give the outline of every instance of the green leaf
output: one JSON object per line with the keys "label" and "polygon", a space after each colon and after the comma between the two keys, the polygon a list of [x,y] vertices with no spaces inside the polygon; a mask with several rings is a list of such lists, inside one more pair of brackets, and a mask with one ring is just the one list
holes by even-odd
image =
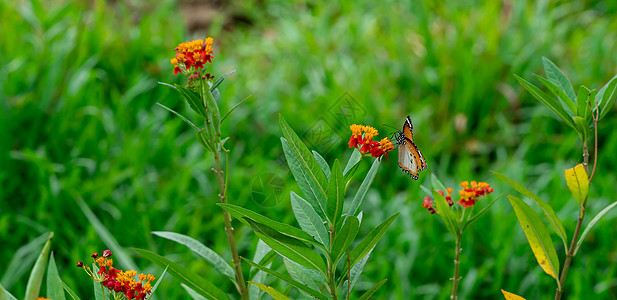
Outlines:
{"label": "green leaf", "polygon": [[577,255],[576,254],[580,247],[584,239],[600,220],[603,216],[607,214],[611,209],[617,206],[617,202],[614,202],[606,207],[595,216],[592,220],[587,226],[581,235],[578,241],[573,255]]}
{"label": "green leaf", "polygon": [[539,217],[531,207],[521,200],[511,195],[507,195],[515,211],[516,215],[534,254],[540,266],[546,273],[554,278],[559,286],[559,261],[556,252],[549,234]]}
{"label": "green leaf", "polygon": [[[351,291],[354,287],[360,276],[369,257],[371,252],[369,252],[365,257],[352,267],[350,273],[349,271],[349,275],[351,283],[350,289]],[[344,282],[343,286],[343,290],[346,291],[347,289],[347,285],[349,284],[347,281],[347,276],[341,276],[341,281],[339,284]]]}
{"label": "green leaf", "polygon": [[535,86],[524,79],[516,75],[514,75],[517,81],[535,97],[536,99],[544,104],[556,113],[560,118],[566,122],[566,124],[572,128],[577,132],[579,132],[575,125],[573,121],[568,114],[560,104],[554,98],[550,97],[543,92]]}
{"label": "green leaf", "polygon": [[64,290],[70,295],[73,300],[81,300],[73,290],[67,285],[63,282],[61,282]]}
{"label": "green leaf", "polygon": [[454,213],[451,208],[442,195],[435,190],[432,190],[433,198],[437,208],[437,212],[447,229],[454,237],[458,237],[459,229],[457,219]]}
{"label": "green leaf", "polygon": [[347,174],[361,161],[362,155],[358,150],[359,149],[354,148],[352,151],[352,154],[348,161],[348,162],[343,172],[344,176],[347,177]]}
{"label": "green leaf", "polygon": [[174,87],[181,93],[185,100],[189,105],[197,114],[201,116],[203,120],[207,120],[207,113],[204,105],[198,94],[178,84],[174,84]]}
{"label": "green leaf", "polygon": [[249,283],[254,285],[258,287],[262,290],[270,295],[271,295],[274,300],[290,300],[292,299],[288,297],[284,295],[284,294],[269,286],[264,285],[259,283],[249,281]]}
{"label": "green leaf", "polygon": [[154,285],[151,290],[151,296],[146,299],[150,299],[155,292],[157,288],[161,282],[165,275],[168,269],[168,266],[166,266],[163,272],[159,277]]}
{"label": "green leaf", "polygon": [[156,104],[163,108],[179,117],[186,123],[192,127],[192,128],[198,132],[200,131],[199,127],[198,127],[189,120],[183,116],[181,114],[162,104],[157,102]]}
{"label": "green leaf", "polygon": [[0,281],[4,284],[4,289],[9,288],[26,273],[30,271],[32,266],[38,257],[43,246],[47,240],[49,235],[48,233],[44,233],[32,240],[15,251],[14,255],[7,267],[6,267],[4,275]]}
{"label": "green leaf", "polygon": [[582,164],[577,164],[575,167],[565,170],[565,177],[567,185],[571,192],[573,196],[579,204],[582,209],[585,204],[587,197],[589,189],[589,182],[587,174],[585,169]]}
{"label": "green leaf", "polygon": [[0,284],[0,300],[17,300],[17,298],[16,298],[11,294]]}
{"label": "green leaf", "polygon": [[326,201],[325,196],[320,193],[316,185],[306,172],[302,168],[298,160],[291,149],[286,139],[282,137],[281,140],[284,153],[290,169],[295,179],[307,201],[313,206],[315,210],[322,218],[326,219]]}
{"label": "green leaf", "polygon": [[313,150],[311,152],[319,165],[321,169],[326,176],[327,180],[330,180],[331,173],[330,168],[328,164],[322,156],[317,152]]}
{"label": "green leaf", "polygon": [[[95,299],[98,300],[110,300],[107,298],[109,298],[107,293],[105,293],[105,289],[103,289],[102,284],[93,279],[92,279],[94,287],[94,291]],[[98,273],[99,269],[94,262],[92,265],[92,269],[94,273]]]}
{"label": "green leaf", "polygon": [[296,194],[292,190],[291,195],[291,203],[293,211],[299,224],[303,231],[314,237],[319,242],[323,244],[328,249],[330,249],[330,242],[329,235],[323,221],[308,202]]}
{"label": "green leaf", "polygon": [[52,252],[49,259],[49,264],[47,272],[47,298],[55,300],[64,300],[66,299],[63,288],[61,279],[58,272],[54,257]]}
{"label": "green leaf", "polygon": [[433,172],[431,175],[431,183],[434,190],[438,190],[441,191],[446,192],[446,188],[444,185],[437,177]]}
{"label": "green leaf", "polygon": [[[261,240],[258,240],[258,246],[262,245],[267,248],[268,252],[263,256],[258,256],[258,252],[256,252],[253,260],[255,261],[259,261],[259,264],[268,267],[277,256],[278,254],[274,251],[266,244]],[[264,273],[259,270],[252,268],[251,269],[248,279],[253,281],[260,282],[257,278],[258,273]]]}
{"label": "green leaf", "polygon": [[520,193],[529,198],[535,201],[537,205],[541,208],[552,227],[554,232],[560,237],[563,243],[565,253],[568,253],[567,235],[564,227],[551,206],[547,203],[541,199],[536,194],[532,192],[522,185],[500,173],[492,171],[489,171],[500,179],[508,184]]}
{"label": "green leaf", "polygon": [[522,297],[517,295],[506,291],[502,289],[501,290],[506,300],[526,300]]}
{"label": "green leaf", "polygon": [[358,219],[354,216],[347,216],[343,225],[339,231],[335,233],[335,237],[334,241],[330,255],[335,266],[343,255],[348,250],[351,243],[357,235],[359,228],[359,223]]}
{"label": "green leaf", "polygon": [[327,298],[317,291],[310,288],[306,286],[301,283],[294,280],[291,277],[259,265],[249,260],[241,258],[250,265],[267,273],[277,278],[282,280],[299,289],[318,299],[327,300]]}
{"label": "green leaf", "polygon": [[[315,290],[319,290],[319,289],[315,282],[308,273],[313,270],[311,270],[304,267],[288,259],[284,258],[284,264],[287,271],[290,274],[291,278],[308,287]],[[320,277],[322,275],[318,273]]]}
{"label": "green leaf", "polygon": [[207,108],[210,113],[212,118],[211,120],[215,135],[220,137],[221,134],[220,129],[221,118],[219,109],[217,104],[212,93],[208,89],[204,89],[204,100]]}
{"label": "green leaf", "polygon": [[235,72],[236,72],[236,70],[232,70],[220,76],[213,84],[210,88],[211,93],[212,92],[222,83],[225,78]]}
{"label": "green leaf", "polygon": [[[467,230],[465,229],[467,228],[481,217],[488,212],[488,211],[501,196],[502,195],[500,195],[493,200],[479,212],[469,219],[467,220],[463,226],[462,232],[463,231]],[[487,196],[490,197],[490,196],[491,195]]]}
{"label": "green leaf", "polygon": [[279,115],[279,123],[284,136],[287,141],[289,146],[302,168],[313,182],[317,188],[319,193],[325,198],[326,194],[325,188],[328,182],[324,174],[321,170],[316,160],[306,146],[287,123],[281,115]]}
{"label": "green leaf", "polygon": [[[400,213],[396,213],[388,218],[374,229],[357,245],[355,249],[350,252],[351,267],[352,267],[368,254],[379,241],[387,231],[392,223]],[[346,267],[349,268],[350,266]]]}
{"label": "green leaf", "polygon": [[209,300],[198,293],[186,285],[182,283],[181,284],[181,285],[190,296],[195,300]]}
{"label": "green leaf", "polygon": [[[273,259],[276,255],[276,252],[274,251],[267,245],[261,240],[258,240],[257,246],[253,257],[253,261],[257,261],[262,265],[269,267]],[[246,280],[263,283],[268,274],[255,268],[251,267],[250,270],[249,276]],[[260,300],[262,292],[258,288],[254,286],[248,286],[249,294],[249,300]]]}
{"label": "green leaf", "polygon": [[319,271],[326,276],[326,266],[321,256],[311,248],[299,240],[283,234],[265,225],[256,222],[250,219],[246,219],[257,236],[265,242],[270,247],[281,255],[297,263],[310,269],[314,269]]}
{"label": "green leaf", "polygon": [[159,231],[155,231],[151,233],[156,235],[175,242],[185,246],[193,252],[203,258],[211,264],[216,270],[222,274],[227,276],[234,281],[235,273],[231,266],[218,254],[197,240],[185,235],[179,234],[179,233]]}
{"label": "green leaf", "polygon": [[581,117],[587,120],[587,116],[589,112],[589,106],[588,102],[591,91],[584,86],[581,85],[578,92],[576,100],[577,102],[577,109],[576,114]]}
{"label": "green leaf", "polygon": [[572,103],[576,97],[572,84],[562,71],[549,59],[543,56],[542,59],[546,75],[551,82],[559,86],[566,94],[569,98]]}
{"label": "green leaf", "polygon": [[35,300],[38,298],[43,277],[47,266],[51,245],[51,241],[55,233],[51,232],[48,237],[47,241],[43,247],[38,257],[30,274],[27,284],[25,298],[27,300]]}
{"label": "green leaf", "polygon": [[75,197],[75,200],[83,212],[86,217],[97,233],[102,240],[109,249],[113,251],[115,259],[123,266],[128,269],[132,269],[134,270],[138,269],[136,265],[132,259],[125,250],[118,243],[108,230],[106,226],[101,223],[100,221],[83,200],[81,197]]}
{"label": "green leaf", "polygon": [[379,159],[375,159],[372,165],[367,174],[356,193],[346,214],[349,216],[358,214],[358,210],[362,203],[379,169],[380,163]]}
{"label": "green leaf", "polygon": [[284,235],[306,242],[323,247],[324,246],[319,243],[311,236],[305,232],[293,226],[272,220],[264,216],[244,208],[231,204],[217,203],[220,206],[247,226],[251,224],[245,219],[251,219],[258,223],[265,225],[275,230]]}
{"label": "green leaf", "polygon": [[575,98],[569,98],[564,91],[552,82],[538,75],[534,76],[543,83],[546,88],[550,90],[552,94],[559,98],[563,104],[565,104],[568,109],[567,113],[571,116],[576,115],[578,111],[576,104],[573,102]]}
{"label": "green leaf", "polygon": [[366,300],[371,298],[376,292],[387,280],[386,278],[378,283],[372,288],[363,294],[359,299],[360,300]]}
{"label": "green leaf", "polygon": [[345,183],[341,169],[339,161],[335,159],[332,169],[331,176],[328,187],[327,192],[327,216],[330,221],[332,225],[336,225],[338,221],[341,216],[343,208],[345,195]]}
{"label": "green leaf", "polygon": [[612,104],[616,97],[617,93],[617,74],[605,85],[600,89],[595,98],[597,103],[600,110],[600,115],[599,119],[603,118],[612,106]]}
{"label": "green leaf", "polygon": [[140,254],[145,258],[162,268],[166,268],[172,275],[175,278],[195,291],[202,296],[212,300],[225,299],[230,299],[228,295],[217,287],[216,285],[192,272],[178,264],[148,250],[132,248],[132,250]]}

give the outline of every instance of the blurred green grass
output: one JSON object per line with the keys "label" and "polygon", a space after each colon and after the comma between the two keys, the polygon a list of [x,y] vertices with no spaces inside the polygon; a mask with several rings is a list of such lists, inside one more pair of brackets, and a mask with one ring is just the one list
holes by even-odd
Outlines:
{"label": "blurred green grass", "polygon": [[[148,234],[154,230],[170,230],[194,236],[228,258],[220,209],[215,205],[216,185],[209,171],[211,164],[186,125],[154,104],[158,101],[180,111],[189,112],[172,90],[155,82],[181,82],[181,78],[172,76],[169,61],[178,42],[206,36],[215,37],[214,74],[237,69],[222,85],[223,112],[248,95],[252,97],[227,120],[222,129],[230,134],[230,201],[287,222],[293,222],[287,191],[297,190],[282,157],[276,114],[282,113],[297,132],[309,134],[322,119],[336,146],[317,148],[329,162],[346,155],[346,127],[334,124],[326,112],[347,92],[365,112],[348,121],[375,125],[384,136],[390,130],[380,124],[399,126],[408,113],[413,118],[417,142],[430,166],[416,183],[400,172],[393,157],[385,162],[365,202],[364,234],[392,213],[402,213],[372,254],[357,289],[366,289],[382,278],[390,278],[376,299],[443,299],[449,294],[453,244],[440,221],[421,208],[422,193],[419,186],[432,171],[454,188],[460,180],[476,179],[491,182],[497,193],[515,193],[488,173],[492,168],[524,183],[554,206],[571,236],[578,210],[563,181],[563,169],[581,161],[581,146],[572,132],[514,82],[513,73],[531,80],[533,72],[542,74],[541,56],[547,56],[562,68],[575,84],[597,89],[617,72],[617,5],[609,1],[412,1],[357,1],[340,4],[275,1],[221,2],[207,29],[189,33],[178,3],[171,1],[148,2],[63,1],[51,2],[1,0],[0,5],[0,137],[0,257],[2,273],[18,249],[47,230],[56,232],[53,247],[62,278],[82,295],[88,295],[92,284],[72,265],[105,247],[75,202],[76,195],[81,196],[122,246],[146,248],[168,256],[224,287],[232,288],[228,280],[215,275],[211,267],[197,260],[182,247]],[[499,298],[501,288],[534,299],[552,299],[555,284],[537,265],[509,204],[503,199],[465,235],[463,243],[461,299]],[[588,238],[569,273],[567,293],[571,299],[609,299],[617,297],[617,261],[615,213],[610,213]],[[600,122],[598,167],[591,193],[591,216],[614,200],[617,136],[611,133],[617,122],[613,111]],[[256,179],[283,178],[286,198],[279,203],[259,204],[250,193]],[[160,299],[187,297],[177,283],[168,278],[156,291]],[[250,256],[257,238],[237,223],[241,255]],[[2,284],[18,295],[25,289],[26,274],[16,279],[3,273]],[[149,263],[135,255],[137,264],[144,269]]]}

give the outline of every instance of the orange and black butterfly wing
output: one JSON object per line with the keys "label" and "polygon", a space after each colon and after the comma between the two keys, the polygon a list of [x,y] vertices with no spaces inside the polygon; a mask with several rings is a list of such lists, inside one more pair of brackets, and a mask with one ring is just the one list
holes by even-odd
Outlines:
{"label": "orange and black butterfly wing", "polygon": [[414,153],[417,149],[411,140],[408,139],[403,136],[404,140],[399,145],[398,154],[398,164],[402,171],[407,174],[415,180],[418,180],[418,172],[419,172],[417,156]]}
{"label": "orange and black butterfly wing", "polygon": [[413,126],[411,121],[410,116],[407,116],[404,123],[403,130],[402,132],[405,137],[412,141],[413,141]]}

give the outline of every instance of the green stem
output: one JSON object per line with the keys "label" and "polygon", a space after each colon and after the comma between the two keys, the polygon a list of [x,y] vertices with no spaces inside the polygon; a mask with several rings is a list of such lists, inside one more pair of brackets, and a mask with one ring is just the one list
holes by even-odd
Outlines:
{"label": "green stem", "polygon": [[581,208],[579,212],[579,216],[575,231],[562,269],[560,279],[560,285],[557,289],[555,297],[555,300],[561,299],[562,294],[564,285],[568,271],[572,260],[574,256],[574,253],[579,236],[583,221],[585,212],[585,208]]}
{"label": "green stem", "polygon": [[[223,209],[226,235],[232,254],[232,260],[235,272],[236,282],[237,280],[238,291],[243,300],[248,300],[249,298],[248,292],[241,265],[241,261],[238,254],[234,233],[234,229],[231,224],[231,215]],[[221,169],[220,158],[220,151],[217,150],[214,154],[216,168],[215,173],[216,173],[220,192],[219,196],[222,203],[227,203],[226,192],[226,181],[223,175],[223,170]]]}
{"label": "green stem", "polygon": [[[332,297],[333,300],[337,300],[337,291],[335,279],[335,270],[336,266],[332,260],[330,254],[328,254],[328,281],[330,293]],[[330,225],[330,242],[331,248],[334,243],[335,236],[335,232],[334,225]]]}
{"label": "green stem", "polygon": [[458,289],[458,285],[461,278],[459,276],[459,264],[460,266],[459,256],[462,251],[461,246],[462,233],[460,231],[457,235],[456,240],[455,256],[454,263],[454,275],[452,279],[453,280],[452,291],[450,299],[452,300],[456,300],[457,299]]}

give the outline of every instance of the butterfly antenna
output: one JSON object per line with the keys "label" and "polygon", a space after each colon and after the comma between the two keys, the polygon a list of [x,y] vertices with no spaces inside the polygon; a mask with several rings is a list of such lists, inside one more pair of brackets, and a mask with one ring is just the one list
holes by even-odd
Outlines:
{"label": "butterfly antenna", "polygon": [[392,128],[398,131],[398,129],[397,128],[387,124],[382,124],[382,126],[384,126]]}

